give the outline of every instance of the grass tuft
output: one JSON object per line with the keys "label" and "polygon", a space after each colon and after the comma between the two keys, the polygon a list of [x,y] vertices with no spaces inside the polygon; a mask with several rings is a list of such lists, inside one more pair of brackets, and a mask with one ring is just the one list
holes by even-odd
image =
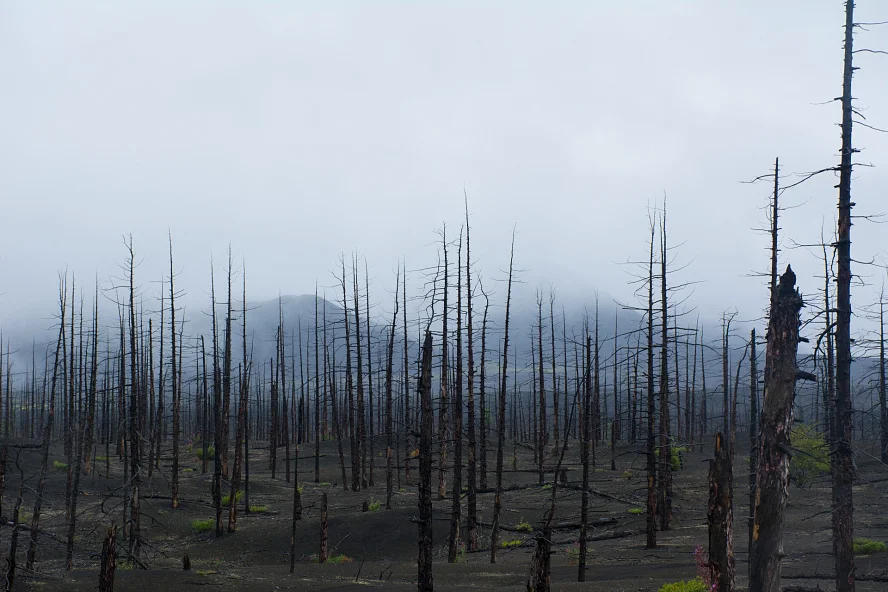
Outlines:
{"label": "grass tuft", "polygon": [[68,466],[68,464],[60,461],[54,461],[53,464],[54,469],[58,471],[67,470]]}
{"label": "grass tuft", "polygon": [[204,533],[209,532],[215,529],[215,519],[211,518],[210,519],[202,520],[198,519],[192,520],[191,525],[192,529],[197,533]]}
{"label": "grass tuft", "polygon": [[853,541],[853,549],[854,555],[869,555],[875,553],[885,552],[888,551],[888,546],[885,542],[877,541],[865,538],[855,538]]}
{"label": "grass tuft", "polygon": [[500,543],[500,547],[505,549],[518,547],[522,545],[524,541],[517,539],[512,540],[505,540]]}
{"label": "grass tuft", "polygon": [[665,584],[659,588],[659,592],[709,592],[702,578],[698,577],[692,580],[674,582]]}
{"label": "grass tuft", "polygon": [[638,507],[632,507],[634,508],[629,508],[628,513],[632,515],[641,515],[645,510],[644,508]]}

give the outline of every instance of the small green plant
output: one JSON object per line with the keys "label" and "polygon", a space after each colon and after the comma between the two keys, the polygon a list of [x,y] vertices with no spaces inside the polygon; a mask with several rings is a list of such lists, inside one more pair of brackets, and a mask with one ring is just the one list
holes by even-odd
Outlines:
{"label": "small green plant", "polygon": [[460,542],[458,546],[458,552],[456,560],[456,563],[465,563],[467,556],[467,550],[466,546],[464,542]]}
{"label": "small green plant", "polygon": [[215,529],[215,519],[209,518],[211,519],[202,520],[198,519],[192,520],[191,524],[192,530],[199,534],[209,532]]}
{"label": "small green plant", "polygon": [[521,546],[523,543],[523,541],[519,539],[515,539],[511,540],[506,540],[501,542],[500,545],[501,548],[515,548]]}
{"label": "small green plant", "polygon": [[54,469],[58,471],[67,470],[68,466],[68,464],[60,461],[54,461],[53,464]]}
{"label": "small green plant", "polygon": [[187,473],[194,472],[194,469],[190,467],[186,467],[182,469],[183,474],[184,473]]}
{"label": "small green plant", "polygon": [[631,470],[627,469],[622,472],[621,477],[628,480],[633,478],[633,474]]}
{"label": "small green plant", "polygon": [[331,486],[331,483],[329,482],[321,482],[316,485],[319,487],[327,487]]}
{"label": "small green plant", "polygon": [[548,491],[552,489],[552,487],[553,487],[551,483],[547,483],[542,486],[542,490],[544,491]]}
{"label": "small green plant", "polygon": [[522,532],[528,533],[533,532],[533,526],[528,522],[521,520],[516,528],[517,531]]}
{"label": "small green plant", "polygon": [[869,555],[875,553],[885,552],[888,550],[888,546],[886,543],[865,538],[855,538],[853,541],[853,549],[854,555]]}
{"label": "small green plant", "polygon": [[634,508],[629,508],[628,513],[632,515],[640,515],[644,512],[644,508],[638,507],[632,507]]}
{"label": "small green plant", "polygon": [[[206,454],[208,460],[214,457],[215,453],[215,448],[212,446],[208,446],[206,450]],[[199,460],[204,460],[204,455],[203,448],[201,447],[196,449],[196,455]]]}
{"label": "small green plant", "polygon": [[250,508],[250,512],[255,513],[264,513],[268,511],[268,507],[263,505],[251,505]]}
{"label": "small green plant", "polygon": [[109,457],[107,456],[97,456],[95,460],[97,461],[95,462],[105,462],[109,460]]}
{"label": "small green plant", "polygon": [[370,502],[368,505],[368,510],[371,512],[375,512],[379,511],[382,507],[382,502],[378,500],[371,498]]}
{"label": "small green plant", "polygon": [[698,577],[695,579],[664,584],[659,588],[659,592],[709,592],[702,578]]}
{"label": "small green plant", "polygon": [[688,452],[688,448],[683,446],[673,446],[670,448],[671,452],[671,467],[673,472],[680,470],[683,466],[682,454]]}
{"label": "small green plant", "polygon": [[799,423],[795,423],[792,428],[790,440],[793,448],[797,451],[790,461],[789,475],[790,481],[801,487],[807,486],[816,478],[830,471],[829,456],[829,449],[822,433],[812,427]]}
{"label": "small green plant", "polygon": [[347,563],[353,563],[354,559],[343,554],[335,554],[337,555],[332,555],[328,557],[327,562],[336,564]]}
{"label": "small green plant", "polygon": [[[225,494],[227,495],[223,496],[221,502],[223,506],[230,506],[231,498],[230,494]],[[235,497],[235,501],[240,502],[243,497],[243,491],[237,490]]]}
{"label": "small green plant", "polygon": [[574,546],[568,547],[565,551],[567,555],[568,559],[570,565],[578,565],[579,561],[580,553],[579,546],[575,544]]}

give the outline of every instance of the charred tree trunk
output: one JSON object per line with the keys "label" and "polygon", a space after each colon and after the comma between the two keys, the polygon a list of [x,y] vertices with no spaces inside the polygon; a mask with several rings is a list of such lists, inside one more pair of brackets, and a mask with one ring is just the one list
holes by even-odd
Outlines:
{"label": "charred tree trunk", "polygon": [[431,332],[426,330],[422,351],[421,373],[419,383],[419,392],[421,400],[420,461],[418,544],[418,592],[431,592],[433,588],[432,559],[432,520],[431,482],[432,462],[432,414],[431,393],[432,339]]}
{"label": "charred tree trunk", "polygon": [[752,549],[756,484],[758,460],[758,435],[757,431],[758,417],[758,387],[756,340],[756,331],[752,328],[750,338],[750,398],[749,435],[750,452],[749,461],[749,484],[748,551],[751,555]]}
{"label": "charred tree trunk", "polygon": [[467,508],[468,538],[467,547],[470,552],[478,551],[477,512],[477,500],[476,496],[477,482],[477,464],[476,421],[474,387],[475,368],[474,361],[474,346],[471,271],[470,244],[470,228],[466,202],[466,278],[467,362],[468,366],[467,374],[468,466],[468,504]]}
{"label": "charred tree trunk", "polygon": [[[171,507],[176,510],[179,506],[179,455],[181,396],[177,371],[177,350],[176,335],[174,273],[171,235],[169,239],[170,255],[170,295],[171,321],[170,325],[171,343],[171,369],[173,417],[172,468],[171,497]],[[215,321],[214,323],[214,344],[215,342]],[[215,301],[213,301],[213,310],[215,310]]]}
{"label": "charred tree trunk", "polygon": [[446,225],[442,232],[442,242],[444,258],[443,281],[444,279],[442,322],[441,369],[438,423],[439,460],[438,473],[438,500],[446,499],[446,485],[447,453],[449,434],[447,417],[448,413],[449,385],[448,314],[448,293],[449,283],[448,246],[446,240]]}
{"label": "charred tree trunk", "polygon": [[655,436],[655,418],[654,369],[654,348],[653,339],[654,327],[653,323],[654,305],[653,289],[654,275],[654,249],[655,227],[651,220],[650,250],[648,272],[648,297],[646,338],[647,342],[647,423],[646,446],[647,492],[646,513],[646,548],[656,548],[657,544],[656,532],[657,526],[656,522],[657,508],[656,486],[657,470]]}
{"label": "charred tree trunk", "polygon": [[784,512],[788,496],[789,451],[795,383],[798,375],[796,360],[799,335],[799,312],[804,303],[795,288],[795,275],[789,266],[781,278],[774,306],[771,311],[767,336],[767,374],[765,379],[754,515],[752,548],[750,558],[750,592],[779,592],[783,555]]}
{"label": "charred tree trunk", "polygon": [[481,355],[479,385],[479,436],[480,448],[479,479],[481,488],[486,489],[488,485],[487,478],[488,473],[487,456],[487,445],[489,424],[487,403],[486,398],[486,350],[487,324],[489,305],[489,299],[479,281],[479,287],[485,298],[485,305],[482,320],[481,347]]}
{"label": "charred tree trunk", "polygon": [[496,486],[493,517],[492,518],[490,552],[491,563],[496,563],[496,556],[498,545],[499,521],[502,505],[502,487],[503,457],[505,442],[505,433],[506,427],[505,422],[508,361],[508,347],[513,262],[514,258],[514,231],[510,253],[510,260],[505,317],[503,348],[503,359],[501,371],[501,380],[499,392],[498,411],[497,421],[498,425],[496,467]]}
{"label": "charred tree trunk", "polygon": [[460,538],[461,497],[462,493],[462,420],[463,416],[462,401],[462,374],[463,370],[462,327],[462,264],[461,260],[462,242],[462,233],[460,233],[458,250],[457,273],[458,279],[457,283],[456,340],[456,369],[452,413],[453,435],[454,447],[452,497],[448,555],[448,562],[455,563],[458,555]]}
{"label": "charred tree trunk", "polygon": [[850,327],[852,314],[850,294],[851,278],[851,209],[853,205],[851,198],[852,156],[855,151],[852,143],[853,99],[852,94],[853,58],[854,0],[846,0],[846,10],[842,104],[842,136],[836,252],[838,266],[836,300],[836,374],[835,429],[832,443],[833,507],[832,520],[836,583],[836,592],[851,592],[855,589],[853,545],[853,485],[855,474],[852,440],[851,359],[851,342]]}
{"label": "charred tree trunk", "polygon": [[715,458],[710,460],[709,475],[709,496],[708,513],[709,535],[709,552],[708,567],[710,578],[716,592],[730,592],[734,591],[735,571],[735,562],[733,550],[733,479],[732,454],[723,439],[723,435],[720,433],[716,435]]}
{"label": "charred tree trunk", "polygon": [[[583,398],[580,413],[580,425],[582,476],[582,483],[578,567],[578,581],[585,581],[587,546],[589,497],[589,457],[590,421],[589,412],[591,397],[591,375],[589,371],[591,360],[591,338],[588,333],[588,324],[586,328],[585,351],[585,364],[583,386]],[[578,390],[581,385],[577,385]]]}
{"label": "charred tree trunk", "polygon": [[392,510],[391,504],[393,492],[393,376],[393,368],[394,346],[398,312],[398,291],[400,280],[399,274],[396,278],[396,287],[394,299],[394,308],[391,328],[388,343],[385,376],[385,421],[386,443],[386,510]]}
{"label": "charred tree trunk", "polygon": [[321,504],[320,529],[320,541],[318,557],[318,563],[324,563],[327,561],[328,547],[328,496],[327,492],[323,492]]}
{"label": "charred tree trunk", "polygon": [[114,588],[114,580],[116,568],[116,562],[117,556],[116,545],[117,527],[113,523],[108,529],[102,545],[100,573],[99,580],[99,592],[113,592]]}

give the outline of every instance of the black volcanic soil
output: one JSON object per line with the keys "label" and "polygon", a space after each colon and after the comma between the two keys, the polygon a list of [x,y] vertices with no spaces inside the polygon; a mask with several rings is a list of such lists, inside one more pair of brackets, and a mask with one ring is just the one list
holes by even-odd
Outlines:
{"label": "black volcanic soil", "polygon": [[[180,510],[169,508],[169,459],[143,488],[143,569],[125,566],[125,541],[121,540],[121,567],[117,570],[115,590],[236,590],[415,590],[417,526],[412,520],[417,514],[415,484],[395,492],[392,511],[361,512],[362,501],[385,500],[385,475],[382,454],[376,458],[375,486],[364,492],[347,492],[342,489],[335,442],[323,442],[320,484],[313,483],[313,458],[300,460],[299,472],[305,510],[296,532],[297,563],[294,575],[288,574],[292,485],[270,478],[266,449],[252,449],[250,505],[267,507],[267,513],[240,515],[237,532],[215,539],[212,533],[194,533],[192,520],[211,518],[210,474],[204,474],[194,453],[184,453]],[[587,582],[576,583],[577,569],[569,551],[576,548],[578,529],[565,527],[553,533],[552,582],[554,590],[633,591],[657,590],[663,583],[695,577],[694,548],[706,543],[707,452],[700,448],[684,455],[684,468],[675,474],[675,519],[673,529],[659,533],[659,548],[644,549],[644,516],[628,512],[643,505],[644,460],[633,445],[618,447],[617,471],[610,471],[610,451],[599,450],[592,486],[604,495],[591,496],[591,519],[613,518],[616,522],[595,528],[589,548]],[[112,456],[110,478],[104,478],[104,462],[99,462],[98,475],[82,477],[73,573],[64,574],[64,471],[52,472],[47,481],[47,497],[41,522],[38,575],[18,574],[16,590],[95,590],[98,582],[98,557],[105,525],[122,520],[121,465]],[[503,475],[506,487],[519,487],[504,493],[502,525],[512,529],[502,533],[499,540],[528,542],[499,552],[497,564],[490,564],[488,551],[463,554],[456,564],[446,564],[449,500],[435,501],[435,590],[523,590],[532,551],[532,534],[515,530],[522,521],[537,526],[551,499],[551,488],[538,486],[536,473],[512,470]],[[806,488],[791,487],[785,544],[784,584],[832,590],[832,572],[829,480],[825,476]],[[888,469],[868,456],[872,447],[866,442],[857,457],[861,482],[855,487],[855,535],[888,542]],[[742,452],[737,455],[735,514],[735,544],[739,588],[746,584],[748,494],[746,487],[746,458]],[[888,590],[888,553],[857,558],[858,591]],[[329,494],[329,552],[348,556],[350,562],[318,564],[311,561],[319,541],[319,502],[323,491]],[[576,489],[558,489],[556,523],[577,523],[581,496]],[[27,481],[23,510],[30,516],[38,462],[34,451],[21,455]],[[20,480],[11,461],[3,501],[3,516],[9,516]],[[489,524],[494,496],[486,492],[478,497],[480,521]],[[573,485],[580,479],[576,445],[568,453],[569,479]],[[517,447],[518,469],[529,469],[534,464],[529,449]],[[11,529],[6,521],[0,530],[0,549],[7,552]],[[23,567],[29,532],[21,531],[18,561]],[[182,571],[181,557],[189,553],[193,570]],[[489,529],[480,531],[484,548],[489,542]],[[506,453],[507,470],[512,468],[512,446]],[[302,448],[302,455],[312,455],[313,445]],[[52,460],[62,460],[59,450]]]}

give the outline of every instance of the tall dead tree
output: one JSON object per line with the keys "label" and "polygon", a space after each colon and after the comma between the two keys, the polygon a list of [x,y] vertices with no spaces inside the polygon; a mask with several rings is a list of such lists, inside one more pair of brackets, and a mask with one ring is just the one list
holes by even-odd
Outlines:
{"label": "tall dead tree", "polygon": [[496,478],[496,485],[494,507],[491,530],[490,547],[490,555],[491,563],[496,563],[496,556],[498,545],[499,521],[502,505],[502,487],[503,457],[505,442],[505,420],[508,367],[508,346],[512,279],[514,255],[514,231],[513,229],[508,279],[502,356],[501,381],[498,396],[499,394],[497,421],[498,426],[497,435]]}
{"label": "tall dead tree", "polygon": [[212,487],[212,495],[215,512],[215,537],[223,536],[221,491],[222,483],[221,440],[222,408],[222,397],[220,379],[220,369],[218,363],[218,338],[213,266],[211,261],[211,308],[213,347],[213,382],[214,432],[213,436],[214,444],[214,469]]}
{"label": "tall dead tree", "polygon": [[175,310],[175,298],[173,256],[171,236],[169,234],[170,276],[170,315],[171,353],[171,374],[173,419],[172,466],[171,489],[171,505],[173,509],[179,508],[179,455],[181,396],[177,371],[181,369],[177,368],[177,352]]}
{"label": "tall dead tree", "polygon": [[[354,287],[353,294],[354,302],[356,357],[357,375],[357,381],[356,438],[358,449],[357,459],[360,464],[360,489],[368,489],[366,424],[365,419],[366,410],[364,392],[363,362],[361,336],[361,328],[357,263],[356,257],[353,263],[353,273]],[[368,350],[367,355],[371,356]]]}
{"label": "tall dead tree", "polygon": [[660,281],[661,293],[660,297],[661,315],[661,344],[659,387],[660,421],[659,427],[660,433],[660,472],[658,482],[658,506],[660,510],[660,530],[669,530],[672,514],[672,486],[669,396],[668,335],[667,245],[666,214],[665,200],[661,216],[660,237]]}
{"label": "tall dead tree", "polygon": [[474,390],[474,379],[475,375],[472,296],[470,242],[470,228],[467,203],[466,199],[466,282],[467,366],[467,391],[468,451],[468,503],[467,508],[468,538],[467,547],[469,551],[477,551],[478,547],[476,488],[477,490],[476,421]]}
{"label": "tall dead tree", "polygon": [[487,443],[489,423],[486,396],[486,356],[487,350],[486,345],[488,313],[489,309],[489,298],[479,280],[479,288],[485,299],[484,312],[482,318],[481,345],[481,355],[479,385],[479,431],[480,453],[479,474],[480,487],[483,489],[487,488]]}
{"label": "tall dead tree", "polygon": [[852,92],[853,60],[854,0],[846,0],[846,16],[844,38],[844,67],[843,74],[841,135],[842,139],[839,190],[836,250],[837,258],[836,323],[835,337],[836,351],[836,372],[835,431],[832,444],[833,508],[832,519],[836,585],[837,592],[851,592],[855,589],[853,545],[853,486],[855,471],[852,443],[851,358],[851,306],[850,289],[852,276],[851,267],[851,211],[853,204],[851,200],[852,158],[855,151],[852,144],[853,100]]}
{"label": "tall dead tree", "polygon": [[433,588],[432,559],[433,544],[432,531],[433,522],[431,492],[432,454],[432,414],[431,391],[432,353],[432,334],[427,328],[423,344],[419,383],[418,387],[421,403],[421,420],[419,458],[420,477],[418,503],[419,507],[418,536],[418,592],[431,592]]}
{"label": "tall dead tree", "polygon": [[231,250],[230,245],[228,251],[227,298],[225,324],[225,347],[222,372],[222,399],[221,456],[223,478],[229,479],[229,443],[232,371],[232,271]]}
{"label": "tall dead tree", "polygon": [[767,337],[767,356],[756,486],[752,544],[750,559],[750,592],[779,592],[783,555],[784,513],[788,496],[790,450],[790,436],[793,417],[792,413],[796,380],[799,376],[796,359],[799,339],[799,314],[804,302],[795,287],[795,275],[789,266],[781,278],[770,316]]}
{"label": "tall dead tree", "polygon": [[137,360],[135,304],[134,271],[135,262],[131,235],[127,244],[128,258],[127,267],[129,284],[130,356],[131,379],[129,419],[130,457],[130,518],[131,522],[129,530],[129,555],[130,561],[139,557],[141,544],[140,537],[140,497],[141,465],[141,432],[138,427],[139,391]]}
{"label": "tall dead tree", "polygon": [[885,301],[884,294],[880,294],[879,309],[879,394],[880,416],[880,456],[883,463],[888,464],[888,401],[886,401],[886,369],[885,346],[885,322],[884,317]]}
{"label": "tall dead tree", "polygon": [[655,225],[652,218],[650,224],[650,247],[647,283],[648,290],[646,322],[647,360],[647,423],[646,446],[647,493],[646,512],[646,548],[653,548],[657,546],[656,530],[657,500],[656,491],[657,470],[655,436],[655,421],[654,362],[654,271]]}
{"label": "tall dead tree", "polygon": [[345,271],[344,256],[341,260],[342,270],[343,316],[345,325],[346,355],[346,386],[348,401],[348,422],[350,443],[352,491],[358,491],[361,485],[360,476],[360,460],[359,443],[355,435],[355,404],[354,381],[352,374],[351,341]]}
{"label": "tall dead tree", "polygon": [[439,460],[438,473],[438,499],[443,500],[446,496],[447,451],[449,438],[448,421],[449,378],[448,321],[449,312],[448,305],[449,272],[448,257],[448,245],[446,239],[446,224],[442,231],[442,245],[444,258],[443,279],[442,339],[441,350],[441,364],[438,424]]}
{"label": "tall dead tree", "polygon": [[454,452],[451,516],[448,555],[448,562],[455,563],[459,552],[462,485],[462,452],[463,410],[462,399],[463,391],[462,384],[463,362],[462,327],[462,264],[461,260],[462,246],[462,232],[461,230],[458,247],[457,274],[456,347],[456,365],[455,380],[452,404],[452,417]]}
{"label": "tall dead tree", "polygon": [[385,421],[386,443],[386,510],[392,510],[391,503],[393,492],[393,373],[394,342],[397,327],[398,307],[398,290],[400,282],[400,268],[396,278],[396,286],[394,294],[393,315],[390,333],[388,342],[385,375]]}
{"label": "tall dead tree", "polygon": [[758,418],[758,385],[756,343],[756,333],[753,327],[750,337],[750,396],[749,433],[750,454],[749,459],[749,483],[748,550],[751,554],[754,520],[755,494],[756,487],[758,444],[758,434],[757,430]]}
{"label": "tall dead tree", "polygon": [[65,338],[66,289],[65,282],[66,278],[60,278],[60,291],[59,295],[60,311],[60,323],[56,349],[54,359],[49,396],[49,404],[43,431],[43,441],[41,447],[41,461],[39,477],[31,519],[30,538],[25,568],[29,571],[33,571],[36,558],[40,516],[43,502],[48,464],[50,442],[52,437],[55,412],[56,391],[59,366],[59,358],[62,344]]}

